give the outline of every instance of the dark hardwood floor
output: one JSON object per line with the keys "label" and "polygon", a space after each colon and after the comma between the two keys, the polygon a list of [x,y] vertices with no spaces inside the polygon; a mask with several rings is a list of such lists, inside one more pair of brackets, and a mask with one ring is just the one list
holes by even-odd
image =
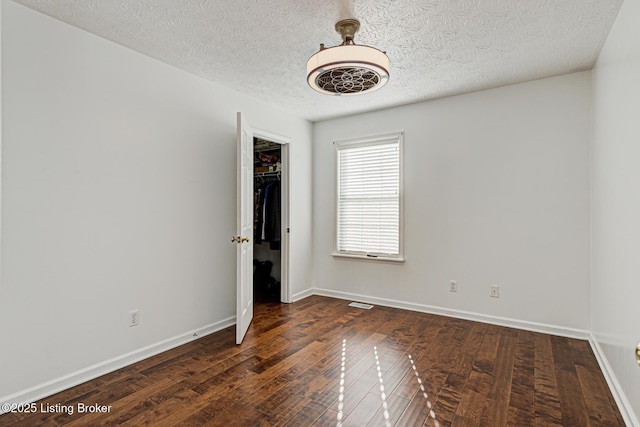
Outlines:
{"label": "dark hardwood floor", "polygon": [[[490,426],[624,426],[623,421],[596,361],[588,342],[450,318],[377,306],[370,310],[347,307],[348,301],[314,296],[292,304],[269,303],[256,306],[254,320],[242,345],[234,345],[235,328],[231,327],[37,402],[38,410],[35,414],[7,414],[0,416],[0,426],[96,426],[107,425],[200,426]],[[108,413],[78,413],[78,404],[111,406]],[[50,408],[54,413],[43,413],[40,408]]]}

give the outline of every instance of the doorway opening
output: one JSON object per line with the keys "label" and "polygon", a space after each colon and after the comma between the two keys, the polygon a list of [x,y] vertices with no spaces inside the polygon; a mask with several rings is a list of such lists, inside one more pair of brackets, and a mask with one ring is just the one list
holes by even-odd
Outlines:
{"label": "doorway opening", "polygon": [[253,147],[254,151],[254,224],[253,247],[253,294],[255,303],[272,302],[291,302],[289,277],[289,139],[254,129]]}

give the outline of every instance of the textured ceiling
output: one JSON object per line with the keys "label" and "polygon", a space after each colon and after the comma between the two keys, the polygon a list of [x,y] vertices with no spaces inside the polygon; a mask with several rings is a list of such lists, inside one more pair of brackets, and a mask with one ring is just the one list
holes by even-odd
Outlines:
{"label": "textured ceiling", "polygon": [[[295,114],[314,121],[332,117],[495,87],[588,69],[592,68],[623,0],[234,0],[17,0],[17,2],[73,25],[220,84],[276,105]],[[369,45],[387,52],[391,62],[390,82],[378,92],[353,97],[333,97],[316,93],[306,83],[306,61],[324,42],[329,48],[342,42],[333,25],[339,20],[351,17],[359,19],[362,27],[354,39],[357,44]]]}

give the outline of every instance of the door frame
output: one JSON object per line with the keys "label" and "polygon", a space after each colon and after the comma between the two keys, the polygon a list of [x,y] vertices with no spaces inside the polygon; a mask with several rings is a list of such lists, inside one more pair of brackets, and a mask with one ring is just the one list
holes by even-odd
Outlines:
{"label": "door frame", "polygon": [[290,169],[291,165],[290,158],[291,138],[280,135],[257,128],[253,128],[254,137],[266,140],[281,145],[281,161],[282,169],[280,186],[281,184],[281,298],[281,302],[288,303],[292,303],[290,280],[290,196]]}

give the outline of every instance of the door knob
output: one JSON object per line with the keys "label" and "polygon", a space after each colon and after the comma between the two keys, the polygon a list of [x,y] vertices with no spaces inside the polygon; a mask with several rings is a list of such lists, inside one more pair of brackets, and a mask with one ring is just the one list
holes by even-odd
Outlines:
{"label": "door knob", "polygon": [[241,239],[241,243],[244,242],[249,242],[250,239],[247,237],[242,237]]}
{"label": "door knob", "polygon": [[231,239],[232,244],[234,242],[240,243],[240,236],[232,236]]}
{"label": "door knob", "polygon": [[635,357],[636,355],[636,360],[639,366],[640,366],[640,344],[639,342],[636,348]]}

